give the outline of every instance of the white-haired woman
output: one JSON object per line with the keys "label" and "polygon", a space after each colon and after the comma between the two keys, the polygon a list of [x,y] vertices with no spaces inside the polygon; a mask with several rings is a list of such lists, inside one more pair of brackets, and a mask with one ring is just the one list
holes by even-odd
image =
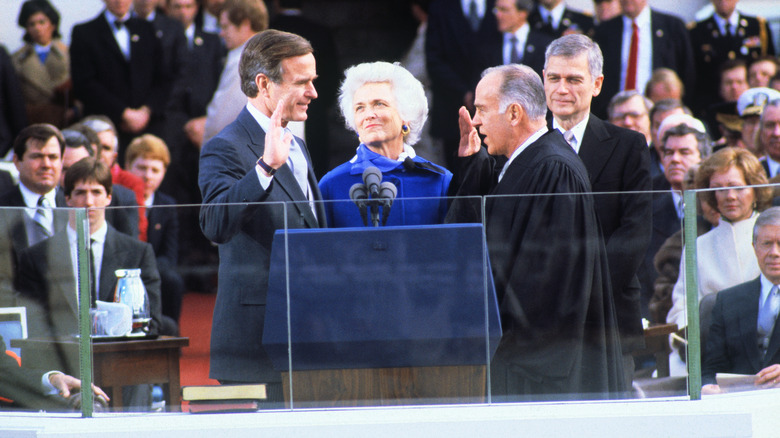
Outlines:
{"label": "white-haired woman", "polygon": [[397,188],[396,200],[393,204],[385,225],[413,225],[442,223],[447,210],[446,195],[452,176],[451,172],[417,155],[412,147],[419,139],[421,130],[427,118],[428,104],[421,83],[409,72],[400,65],[383,62],[361,63],[347,69],[340,91],[339,102],[347,127],[356,132],[360,143],[353,158],[332,170],[321,179],[319,186],[324,200],[345,200],[338,202],[326,202],[327,222],[332,227],[364,226],[359,209],[350,200],[350,189],[353,184],[362,182],[362,175],[365,169],[374,166],[382,172],[383,181],[391,181]]}

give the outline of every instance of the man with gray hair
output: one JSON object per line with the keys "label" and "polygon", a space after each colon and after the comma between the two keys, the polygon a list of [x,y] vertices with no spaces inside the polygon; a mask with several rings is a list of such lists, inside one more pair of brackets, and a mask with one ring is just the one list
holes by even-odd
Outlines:
{"label": "man with gray hair", "polygon": [[758,278],[718,292],[712,312],[702,368],[702,394],[710,394],[722,392],[716,381],[716,373],[755,374],[754,389],[780,388],[780,329],[776,323],[780,302],[778,287],[780,283],[780,207],[773,207],[761,213],[755,223],[753,231],[753,246],[761,273]]}
{"label": "man with gray hair", "polygon": [[[492,393],[497,401],[613,398],[624,389],[617,325],[609,281],[606,253],[595,212],[587,170],[560,133],[546,127],[544,89],[540,78],[529,66],[506,65],[485,70],[475,91],[476,114],[472,120],[464,106],[460,110],[459,121],[461,136],[455,195],[485,196],[486,235],[502,320],[503,336],[491,366]],[[458,219],[458,205],[456,201],[451,210],[451,219]],[[498,156],[508,160],[503,167],[496,167]],[[480,134],[484,136],[487,148],[481,147]]]}
{"label": "man with gray hair", "polygon": [[591,113],[591,99],[601,93],[603,57],[597,44],[585,35],[568,35],[555,40],[547,48],[544,75],[544,82],[547,104],[553,116],[552,127],[563,133],[569,144],[582,160],[588,172],[593,191],[611,193],[595,197],[596,212],[601,226],[608,256],[611,284],[617,313],[626,374],[626,383],[629,387],[633,378],[634,361],[631,352],[645,347],[640,307],[640,285],[637,274],[649,241],[651,209],[649,155],[645,140],[637,133],[604,122]]}
{"label": "man with gray hair", "polygon": [[644,135],[648,146],[652,143],[651,127],[651,122],[649,114],[653,106],[652,101],[636,90],[627,90],[618,93],[610,100],[607,110],[609,121],[615,125],[635,131]]}

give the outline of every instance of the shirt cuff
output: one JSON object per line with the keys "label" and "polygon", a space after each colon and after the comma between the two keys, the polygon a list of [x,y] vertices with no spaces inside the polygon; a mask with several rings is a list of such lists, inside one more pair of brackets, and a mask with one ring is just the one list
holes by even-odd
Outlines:
{"label": "shirt cuff", "polygon": [[59,394],[59,390],[51,384],[49,379],[51,375],[56,374],[63,374],[62,372],[54,370],[55,371],[50,371],[44,374],[43,374],[41,383],[43,389],[44,395],[55,395]]}
{"label": "shirt cuff", "polygon": [[267,176],[259,165],[256,164],[255,167],[256,172],[260,183],[264,190],[267,190],[271,183],[273,179],[273,176]]}

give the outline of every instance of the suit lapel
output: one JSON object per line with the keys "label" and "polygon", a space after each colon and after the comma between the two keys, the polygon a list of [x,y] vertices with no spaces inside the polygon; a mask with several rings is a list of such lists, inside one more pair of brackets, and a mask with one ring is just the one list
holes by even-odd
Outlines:
{"label": "suit lapel", "polygon": [[617,140],[611,137],[604,126],[603,122],[591,113],[584,133],[581,146],[579,151],[579,155],[589,173],[590,181],[593,185],[600,175],[613,151],[616,146]]}
{"label": "suit lapel", "polygon": [[758,348],[757,333],[757,329],[758,305],[760,297],[760,279],[757,279],[750,283],[750,293],[749,298],[738,303],[739,308],[734,311],[739,315],[739,334],[746,352],[746,355],[753,368],[758,370],[762,369],[762,357]]}
{"label": "suit lapel", "polygon": [[[319,226],[306,197],[287,163],[286,163],[277,170],[274,176],[274,184],[278,186],[284,191],[294,207],[303,218],[309,227],[315,228]],[[263,153],[266,134],[248,110],[244,108],[239,116],[239,120],[249,134],[250,141],[247,145],[256,161]],[[317,183],[312,170],[310,157],[302,139],[295,137],[303,152],[306,160],[308,169],[307,176],[310,185],[315,196],[315,200],[321,199]],[[324,210],[319,207],[318,215],[324,219]]]}
{"label": "suit lapel", "polygon": [[113,292],[113,287],[116,281],[115,272],[118,269],[124,269],[135,268],[135,266],[118,266],[120,250],[116,240],[115,231],[111,226],[108,226],[106,237],[103,250],[103,255],[101,263],[100,277],[98,282],[97,299],[104,301],[114,301]]}
{"label": "suit lapel", "polygon": [[102,35],[100,38],[101,42],[98,44],[103,44],[113,56],[117,57],[122,63],[126,63],[126,60],[114,36],[111,26],[108,22],[103,14],[102,14],[96,18],[96,27]]}

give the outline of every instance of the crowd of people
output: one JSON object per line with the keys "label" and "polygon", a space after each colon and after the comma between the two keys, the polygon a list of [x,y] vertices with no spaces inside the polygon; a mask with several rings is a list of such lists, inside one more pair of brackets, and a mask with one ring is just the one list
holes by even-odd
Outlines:
{"label": "crowd of people", "polygon": [[[349,67],[339,83],[334,44],[324,29],[301,21],[301,1],[275,0],[275,21],[262,0],[104,0],[105,10],[72,28],[69,48],[61,41],[59,12],[46,0],[26,0],[18,14],[26,45],[11,55],[0,49],[0,154],[9,154],[18,175],[0,174],[0,207],[21,207],[2,213],[2,305],[26,305],[32,336],[75,334],[78,322],[76,220],[58,207],[88,207],[92,300],[113,301],[116,269],[140,268],[150,300],[152,334],[177,334],[185,283],[178,269],[180,256],[219,247],[218,289],[211,336],[210,376],[222,383],[267,383],[269,407],[283,403],[282,381],[261,344],[273,234],[279,229],[366,226],[365,214],[348,201],[367,168],[376,167],[395,188],[396,203],[385,219],[388,225],[422,225],[461,222],[483,222],[504,333],[491,366],[491,393],[500,400],[604,399],[630,396],[638,362],[634,356],[644,348],[643,319],[687,327],[682,251],[683,190],[716,189],[701,193],[697,267],[700,299],[717,293],[711,336],[704,355],[708,392],[720,391],[711,377],[718,372],[757,374],[757,385],[773,386],[780,375],[780,333],[773,335],[780,299],[774,300],[780,260],[777,213],[763,214],[775,198],[769,185],[780,170],[780,81],[772,35],[765,20],[738,12],[736,0],[713,0],[714,15],[686,27],[680,18],[652,9],[646,0],[594,0],[595,17],[569,9],[563,0],[412,0],[422,29],[404,63],[366,62]],[[330,167],[325,109],[337,103],[347,127],[357,135],[355,155],[345,163]],[[761,354],[760,361],[738,357],[724,332],[736,318],[747,318],[754,331],[741,329]],[[79,383],[63,373],[45,373],[42,382],[66,391]],[[736,317],[737,306],[724,303],[738,297],[755,301]],[[202,205],[199,213],[165,207],[183,204]],[[685,373],[680,355],[672,372]],[[16,396],[19,405],[32,405],[27,396]]]}

